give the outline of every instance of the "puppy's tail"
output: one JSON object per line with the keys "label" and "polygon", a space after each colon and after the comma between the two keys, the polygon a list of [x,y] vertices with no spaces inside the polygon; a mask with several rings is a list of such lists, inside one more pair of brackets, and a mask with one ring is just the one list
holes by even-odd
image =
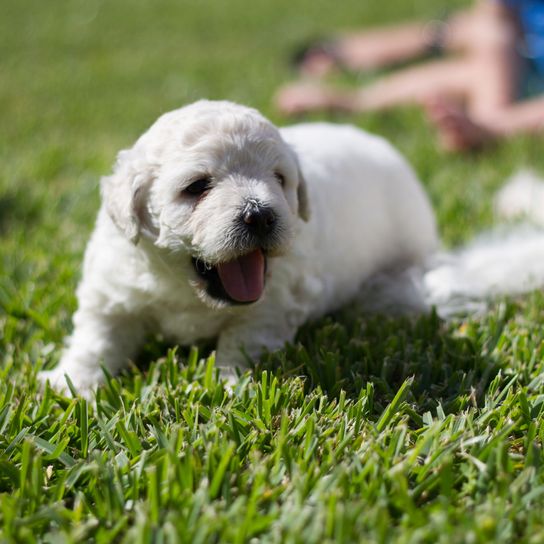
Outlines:
{"label": "puppy's tail", "polygon": [[439,314],[446,317],[459,313],[477,313],[484,310],[489,299],[496,296],[521,294],[544,286],[544,181],[530,171],[520,171],[512,177],[498,194],[495,201],[496,213],[503,218],[510,219],[525,216],[532,224],[501,228],[479,237],[468,246],[458,251],[440,254],[433,257],[422,279],[423,298],[428,305],[436,307]]}

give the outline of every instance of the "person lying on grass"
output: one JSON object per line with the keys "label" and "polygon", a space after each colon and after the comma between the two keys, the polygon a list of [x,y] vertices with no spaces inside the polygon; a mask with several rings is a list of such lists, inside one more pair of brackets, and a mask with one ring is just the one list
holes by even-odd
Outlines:
{"label": "person lying on grass", "polygon": [[[436,126],[440,144],[448,151],[461,151],[480,147],[497,139],[517,134],[539,132],[544,124],[544,47],[544,0],[482,0],[468,10],[457,12],[443,22],[411,23],[346,35],[334,41],[315,44],[298,54],[297,64],[303,79],[281,88],[275,98],[276,106],[287,116],[318,110],[339,110],[351,112],[375,111],[413,103],[424,106],[431,122]],[[431,53],[440,57],[394,71],[369,85],[353,91],[339,89],[316,81],[338,68],[354,71],[373,70],[401,63]]]}

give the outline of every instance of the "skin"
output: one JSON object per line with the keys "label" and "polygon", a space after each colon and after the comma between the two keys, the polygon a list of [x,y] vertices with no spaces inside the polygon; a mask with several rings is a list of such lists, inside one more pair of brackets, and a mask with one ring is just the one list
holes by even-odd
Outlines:
{"label": "skin", "polygon": [[[442,60],[430,61],[394,72],[365,87],[351,91],[340,90],[315,80],[303,80],[281,88],[276,97],[276,105],[285,115],[295,115],[316,110],[336,110],[355,112],[383,110],[403,105],[416,104],[423,106],[438,133],[439,143],[448,151],[462,151],[480,147],[497,139],[521,133],[540,132],[544,119],[544,98],[521,102],[515,100],[523,63],[516,53],[516,45],[519,39],[518,23],[513,13],[498,3],[485,1],[476,4],[472,9],[455,14],[440,31],[443,49],[451,55]],[[365,70],[387,66],[416,57],[427,50],[436,25],[413,23],[347,36],[338,41],[335,47],[334,58],[323,53],[309,56],[301,65],[303,75],[321,76],[329,72],[338,62],[351,70]]]}

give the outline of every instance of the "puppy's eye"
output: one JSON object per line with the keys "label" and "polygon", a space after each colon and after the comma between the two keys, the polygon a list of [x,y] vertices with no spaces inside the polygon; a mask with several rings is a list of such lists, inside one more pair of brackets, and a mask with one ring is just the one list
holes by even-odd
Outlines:
{"label": "puppy's eye", "polygon": [[188,194],[197,196],[200,195],[210,188],[210,178],[202,178],[195,181],[185,188],[184,192]]}
{"label": "puppy's eye", "polygon": [[280,173],[276,172],[275,175],[276,178],[282,187],[285,185],[285,177]]}

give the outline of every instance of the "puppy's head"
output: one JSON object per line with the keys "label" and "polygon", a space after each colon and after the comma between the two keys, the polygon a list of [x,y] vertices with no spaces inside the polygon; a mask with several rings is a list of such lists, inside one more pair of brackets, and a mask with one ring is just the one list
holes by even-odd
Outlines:
{"label": "puppy's head", "polygon": [[260,299],[264,289],[267,257],[281,254],[288,249],[297,217],[308,220],[306,189],[294,152],[282,139],[277,129],[255,110],[225,102],[202,101],[164,115],[138,140],[132,149],[120,153],[113,175],[102,179],[102,194],[108,212],[119,228],[136,244],[141,234],[151,239],[157,247],[182,256],[189,263],[190,281],[203,301],[214,306],[252,303]]}

